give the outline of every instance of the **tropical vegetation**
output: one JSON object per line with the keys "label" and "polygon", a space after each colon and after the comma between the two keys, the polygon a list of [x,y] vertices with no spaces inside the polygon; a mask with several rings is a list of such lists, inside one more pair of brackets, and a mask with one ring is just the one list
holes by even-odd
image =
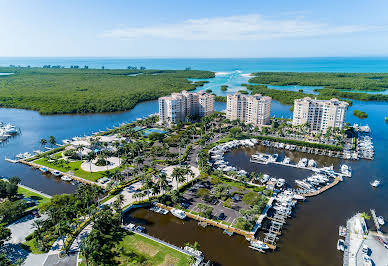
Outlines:
{"label": "tropical vegetation", "polygon": [[191,70],[147,70],[133,69],[123,70],[64,68],[26,68],[18,67],[10,68],[0,67],[0,72],[11,72],[16,74],[7,76],[0,76],[0,107],[29,109],[38,111],[42,114],[87,113],[123,111],[131,109],[139,102],[150,100],[176,92],[195,89],[198,84],[190,82],[187,78],[209,78],[214,77],[214,72]]}
{"label": "tropical vegetation", "polygon": [[368,117],[368,114],[362,111],[358,110],[354,110],[353,113],[353,115],[358,117],[362,119],[364,119]]}
{"label": "tropical vegetation", "polygon": [[261,84],[265,84],[282,86],[287,85],[316,86],[320,86],[328,89],[343,90],[356,90],[360,91],[364,90],[369,91],[382,91],[388,89],[388,73],[342,73],[320,72],[258,72],[252,74],[256,77],[252,77],[249,82]]}

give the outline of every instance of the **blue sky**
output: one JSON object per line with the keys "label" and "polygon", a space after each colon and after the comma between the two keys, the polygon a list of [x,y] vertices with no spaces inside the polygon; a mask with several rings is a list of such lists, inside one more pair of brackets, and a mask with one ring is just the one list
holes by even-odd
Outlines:
{"label": "blue sky", "polygon": [[100,0],[0,0],[0,56],[75,56],[124,57],[278,57],[353,56],[388,56],[388,0],[325,0],[262,1],[258,0],[221,1],[215,0],[178,1],[166,0],[161,1],[147,0],[140,1],[122,0],[106,1]]}

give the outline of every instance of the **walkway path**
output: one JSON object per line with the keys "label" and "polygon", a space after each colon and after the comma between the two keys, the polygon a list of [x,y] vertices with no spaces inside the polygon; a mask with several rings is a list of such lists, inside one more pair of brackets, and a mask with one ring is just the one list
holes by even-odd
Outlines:
{"label": "walkway path", "polygon": [[25,242],[25,238],[34,231],[33,224],[35,220],[42,219],[46,219],[46,216],[42,216],[41,218],[36,218],[32,215],[28,215],[15,222],[6,227],[11,230],[11,239],[5,243],[5,251],[9,256],[12,261],[15,261],[20,258],[24,259],[25,261],[24,265],[29,265],[33,266],[38,265],[42,265],[47,257],[47,254],[33,254],[23,249],[20,245],[21,243]]}
{"label": "walkway path", "polygon": [[[95,185],[103,187],[107,186],[96,182],[95,182],[79,177],[72,174],[59,171],[63,176],[64,175],[65,175],[73,179],[74,180],[84,183],[92,185]],[[41,165],[37,164],[33,162],[29,162],[24,160],[20,160],[21,163],[25,164],[38,169],[42,167],[44,167]],[[57,171],[59,170],[52,168],[44,166],[48,171],[53,172],[54,170]]]}
{"label": "walkway path", "polygon": [[95,164],[97,161],[97,159],[96,159],[91,162],[85,162],[81,164],[81,169],[87,172],[100,172],[110,170],[119,167],[121,162],[119,158],[117,157],[110,157],[106,159],[106,160],[110,162],[107,166],[98,166]]}

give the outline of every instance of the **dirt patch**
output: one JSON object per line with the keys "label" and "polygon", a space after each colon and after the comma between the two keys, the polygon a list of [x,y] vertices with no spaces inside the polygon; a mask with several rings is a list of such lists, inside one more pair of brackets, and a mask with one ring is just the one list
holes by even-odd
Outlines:
{"label": "dirt patch", "polygon": [[179,261],[179,259],[168,254],[167,254],[164,259],[164,261],[159,265],[162,266],[170,266],[177,265]]}
{"label": "dirt patch", "polygon": [[136,250],[142,253],[151,257],[155,256],[159,251],[159,249],[158,248],[144,242],[136,242],[135,246],[134,244]]}

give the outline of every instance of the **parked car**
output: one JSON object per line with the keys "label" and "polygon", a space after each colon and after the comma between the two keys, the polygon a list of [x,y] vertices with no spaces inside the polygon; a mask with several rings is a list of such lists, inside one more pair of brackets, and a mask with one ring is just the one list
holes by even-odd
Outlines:
{"label": "parked car", "polygon": [[380,242],[384,245],[384,247],[388,249],[388,245],[381,237],[377,237]]}
{"label": "parked car", "polygon": [[219,202],[217,198],[214,197],[210,202],[212,205],[215,205]]}
{"label": "parked car", "polygon": [[221,212],[218,217],[219,220],[224,220],[226,217],[224,213],[222,212]]}

